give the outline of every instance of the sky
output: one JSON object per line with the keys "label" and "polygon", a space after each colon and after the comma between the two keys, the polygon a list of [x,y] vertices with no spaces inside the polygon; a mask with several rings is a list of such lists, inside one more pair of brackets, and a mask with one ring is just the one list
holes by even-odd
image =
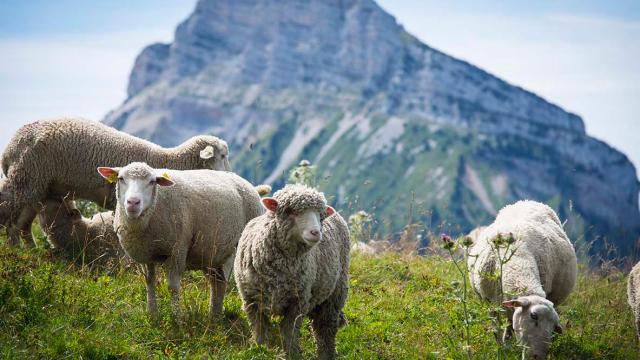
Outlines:
{"label": "sky", "polygon": [[[640,146],[636,146],[640,128],[640,38],[640,0],[603,1],[599,0],[480,1],[468,0],[447,1],[435,0],[378,0],[379,4],[412,34],[430,46],[467,61],[509,82],[534,92],[547,100],[583,117],[589,134],[603,140],[628,155],[636,167],[640,166]],[[137,55],[143,47],[154,42],[169,42],[178,23],[186,18],[195,6],[195,0],[146,0],[128,1],[32,0],[16,1],[2,0],[0,6],[0,147],[4,147],[16,129],[23,124],[39,119],[70,115],[99,120],[110,110],[115,108],[125,99],[128,76]]]}

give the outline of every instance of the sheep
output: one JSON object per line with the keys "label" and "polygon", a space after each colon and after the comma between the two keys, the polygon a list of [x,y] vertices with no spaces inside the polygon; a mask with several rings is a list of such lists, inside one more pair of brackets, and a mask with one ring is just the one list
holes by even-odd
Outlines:
{"label": "sheep", "polygon": [[41,229],[47,236],[49,243],[67,257],[74,259],[81,260],[85,263],[104,262],[113,258],[123,258],[125,254],[118,242],[118,238],[113,226],[113,211],[97,213],[90,219],[84,218],[72,200],[47,199],[38,215]]}
{"label": "sheep", "polygon": [[268,211],[247,224],[239,241],[234,266],[234,274],[237,286],[243,301],[243,307],[251,324],[254,339],[259,345],[266,341],[266,331],[269,324],[269,315],[281,315],[280,330],[286,354],[291,358],[299,355],[299,332],[303,316],[310,316],[316,339],[318,358],[323,359],[335,358],[335,339],[338,328],[344,323],[343,307],[348,293],[349,244],[349,231],[345,220],[331,207],[327,205],[324,195],[316,190],[304,185],[287,185],[271,198],[263,198],[262,202]]}
{"label": "sheep", "polygon": [[484,299],[498,304],[502,299],[499,290],[499,282],[493,274],[497,273],[498,261],[496,249],[501,240],[510,244],[508,253],[505,253],[506,246],[499,246],[501,258],[507,258],[513,254],[509,261],[504,265],[502,274],[503,294],[516,297],[502,303],[511,313],[511,326],[515,331],[517,339],[529,349],[529,355],[534,358],[545,358],[551,343],[552,332],[563,332],[555,306],[561,303],[569,296],[575,285],[577,270],[577,260],[573,246],[567,237],[555,212],[549,206],[534,201],[524,200],[505,207],[501,210],[492,224],[477,233],[477,241],[472,245],[468,262],[471,283],[475,291]]}
{"label": "sheep", "polygon": [[212,318],[222,313],[227,280],[233,261],[238,240],[246,223],[263,212],[258,193],[248,181],[230,172],[206,170],[190,170],[186,171],[154,169],[145,163],[132,163],[122,168],[99,167],[98,172],[106,179],[117,179],[116,185],[117,203],[114,220],[114,228],[125,251],[134,261],[143,264],[147,270],[145,274],[148,307],[153,319],[157,319],[155,270],[157,264],[163,264],[167,272],[174,319],[179,319],[180,311],[179,299],[181,277],[185,270],[202,270],[209,282],[211,295],[209,304],[210,314]]}
{"label": "sheep", "polygon": [[628,302],[635,316],[635,321],[636,331],[640,340],[640,262],[633,267],[628,277],[627,292],[628,298]]}
{"label": "sheep", "polygon": [[[27,244],[35,245],[30,231],[32,222],[37,213],[38,203],[48,198],[63,197],[70,193],[74,198],[90,200],[109,210],[115,209],[115,193],[112,185],[106,183],[94,175],[95,168],[102,164],[110,164],[114,166],[123,166],[135,161],[144,161],[155,167],[181,170],[198,169],[231,170],[228,158],[228,145],[222,140],[213,136],[196,136],[173,148],[165,148],[119,131],[97,122],[78,118],[64,118],[56,120],[44,120],[26,125],[19,129],[10,141],[2,156],[2,171],[7,177],[7,183],[0,197],[3,202],[0,207],[3,223],[17,227],[18,230],[11,233],[22,233]],[[20,240],[15,238],[12,243]]]}

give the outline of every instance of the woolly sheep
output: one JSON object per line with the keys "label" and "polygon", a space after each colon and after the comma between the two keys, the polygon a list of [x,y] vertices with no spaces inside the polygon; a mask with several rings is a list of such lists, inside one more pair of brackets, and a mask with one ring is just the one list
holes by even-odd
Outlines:
{"label": "woolly sheep", "polygon": [[640,262],[633,267],[628,277],[628,284],[627,288],[628,302],[635,316],[635,324],[638,337],[640,338]]}
{"label": "woolly sheep", "polygon": [[302,317],[310,316],[316,340],[319,359],[330,359],[335,357],[335,339],[337,331],[344,321],[342,311],[348,292],[349,246],[349,231],[344,219],[327,205],[323,194],[303,185],[287,185],[272,197],[261,200],[269,212],[247,223],[239,242],[234,266],[236,282],[243,301],[243,307],[248,316],[255,341],[260,344],[266,340],[266,333],[269,322],[269,315],[281,315],[281,335],[284,341],[284,349],[289,357],[299,356],[299,334]]}
{"label": "woolly sheep", "polygon": [[176,170],[157,170],[144,163],[133,163],[121,168],[98,167],[99,173],[106,178],[116,178],[117,207],[115,211],[114,226],[123,249],[135,261],[145,265],[148,307],[153,318],[157,318],[155,269],[157,264],[164,265],[168,275],[168,284],[171,295],[174,318],[179,316],[180,281],[184,270],[203,270],[210,286],[210,315],[221,315],[227,279],[232,265],[238,240],[246,223],[263,212],[258,194],[251,184],[237,175],[230,172],[203,170],[180,171]]}
{"label": "woolly sheep", "polygon": [[[513,312],[511,322],[519,341],[529,348],[529,356],[540,359],[545,358],[549,348],[553,331],[562,332],[558,315],[554,307],[562,302],[568,297],[575,285],[577,270],[577,261],[573,246],[567,237],[555,212],[549,206],[533,201],[520,201],[502,209],[497,216],[494,223],[479,232],[477,240],[470,250],[469,262],[471,283],[476,292],[483,298],[495,303],[500,303],[499,284],[495,277],[490,276],[497,272],[498,260],[492,245],[499,235],[505,239],[510,237],[515,241],[509,248],[515,250],[512,257],[503,267],[503,293],[507,296],[516,296],[513,300],[504,301],[503,305]],[[500,253],[503,258],[510,255],[505,253],[505,248],[501,247]]]}
{"label": "woolly sheep", "polygon": [[34,244],[30,232],[31,224],[37,213],[37,203],[56,196],[63,197],[70,193],[75,198],[93,201],[108,209],[115,209],[115,193],[112,185],[95,176],[95,168],[100,165],[123,166],[135,161],[144,161],[155,167],[183,170],[198,169],[231,170],[228,159],[228,145],[222,140],[213,136],[196,136],[173,148],[163,148],[152,143],[116,130],[98,122],[77,118],[65,118],[57,120],[44,120],[26,125],[19,129],[10,141],[2,156],[2,170],[7,177],[6,188],[1,197],[4,209],[0,209],[0,214],[4,215],[3,223],[17,226],[28,244]]}
{"label": "woolly sheep", "polygon": [[72,200],[47,199],[44,204],[43,209],[38,215],[40,226],[53,248],[57,249],[69,258],[81,260],[86,263],[103,262],[113,258],[122,258],[125,254],[118,242],[118,238],[113,225],[114,216],[112,211],[97,213],[91,219],[84,218]]}

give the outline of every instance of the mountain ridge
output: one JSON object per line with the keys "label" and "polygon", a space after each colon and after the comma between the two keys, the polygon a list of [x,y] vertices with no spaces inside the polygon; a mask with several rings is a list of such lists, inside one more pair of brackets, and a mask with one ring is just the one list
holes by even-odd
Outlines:
{"label": "mountain ridge", "polygon": [[[612,239],[629,255],[640,232],[637,174],[627,157],[604,142],[587,136],[583,119],[531,92],[509,83],[465,61],[456,59],[417,40],[372,0],[256,1],[200,1],[192,15],[177,27],[174,43],[148,45],[137,58],[130,77],[127,100],[103,120],[109,125],[165,145],[173,145],[194,134],[206,131],[227,139],[235,155],[234,169],[252,181],[282,184],[288,170],[303,158],[312,160],[318,165],[321,189],[335,196],[339,206],[357,205],[380,212],[376,229],[397,233],[410,220],[463,232],[490,220],[500,206],[523,197],[551,203],[562,215],[576,217],[576,234],[598,242],[595,248],[603,248],[602,237]],[[405,215],[419,207],[425,213]],[[393,209],[382,208],[382,204],[394,204]]]}

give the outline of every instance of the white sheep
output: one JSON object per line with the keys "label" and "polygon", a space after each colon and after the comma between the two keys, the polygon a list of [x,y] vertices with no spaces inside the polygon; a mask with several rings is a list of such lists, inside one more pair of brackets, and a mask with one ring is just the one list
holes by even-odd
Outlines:
{"label": "white sheep", "polygon": [[627,292],[628,298],[628,302],[634,314],[635,318],[635,325],[637,334],[640,340],[640,262],[633,267],[628,277]]}
{"label": "white sheep", "polygon": [[533,201],[520,201],[502,209],[492,224],[477,233],[477,240],[470,250],[469,265],[471,283],[476,292],[484,299],[497,303],[501,301],[498,281],[494,275],[498,273],[499,261],[495,250],[497,241],[514,241],[505,254],[505,246],[499,247],[501,258],[508,258],[514,249],[512,258],[503,266],[503,295],[516,298],[503,302],[503,306],[513,311],[511,322],[519,341],[529,348],[530,356],[541,359],[546,357],[551,341],[552,333],[562,331],[558,315],[554,307],[564,301],[574,288],[577,271],[577,260],[573,246],[567,237],[555,212],[549,206]]}
{"label": "white sheep", "polygon": [[74,201],[70,200],[48,199],[43,203],[43,208],[38,215],[40,226],[53,248],[60,251],[66,257],[86,263],[104,263],[111,259],[118,258],[123,258],[125,254],[119,243],[113,224],[114,215],[112,211],[97,213],[91,219],[83,218]]}
{"label": "white sheep", "polygon": [[[144,161],[154,167],[183,170],[198,169],[231,170],[228,159],[228,145],[222,140],[213,136],[196,136],[173,148],[163,148],[152,143],[119,131],[98,122],[76,118],[40,121],[23,126],[13,136],[2,155],[2,170],[7,177],[7,183],[1,195],[0,223],[18,227],[11,234],[23,233],[27,244],[34,245],[30,227],[37,213],[38,204],[48,198],[62,198],[69,194],[74,198],[90,200],[108,209],[115,209],[115,199],[114,187],[95,175],[95,168],[100,165],[123,166],[135,161]],[[20,240],[13,238],[12,244]]]}
{"label": "white sheep", "polygon": [[349,247],[349,233],[347,225],[343,218],[327,205],[323,194],[303,185],[287,185],[273,196],[262,200],[268,212],[248,223],[239,242],[234,266],[236,282],[243,301],[243,307],[248,316],[255,341],[260,344],[265,341],[270,315],[281,315],[281,333],[285,351],[291,358],[299,355],[299,334],[302,317],[310,316],[317,343],[318,358],[330,359],[335,357],[335,339],[338,328],[345,321],[342,311],[348,291]]}
{"label": "white sheep", "polygon": [[212,317],[221,314],[227,279],[232,265],[238,240],[246,223],[264,212],[256,189],[244,179],[230,172],[205,170],[180,171],[176,170],[157,170],[144,163],[133,163],[121,168],[98,167],[99,174],[108,179],[116,179],[117,206],[115,211],[114,228],[125,251],[135,261],[145,265],[148,307],[152,317],[157,318],[155,269],[157,264],[164,265],[168,275],[168,284],[172,299],[172,307],[175,318],[179,315],[180,280],[185,269],[202,270],[209,282],[211,294],[209,306]]}

